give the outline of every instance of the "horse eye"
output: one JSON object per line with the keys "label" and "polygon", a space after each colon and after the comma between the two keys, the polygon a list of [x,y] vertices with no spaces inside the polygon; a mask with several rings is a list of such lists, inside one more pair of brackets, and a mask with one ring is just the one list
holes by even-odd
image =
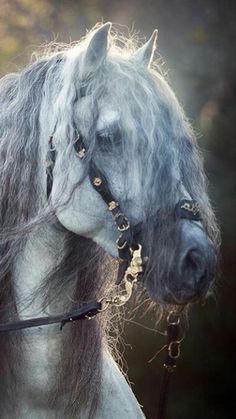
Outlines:
{"label": "horse eye", "polygon": [[96,139],[97,139],[97,143],[99,147],[102,151],[112,151],[113,149],[121,144],[121,134],[118,129],[117,131],[114,132],[110,131],[105,131],[97,132]]}

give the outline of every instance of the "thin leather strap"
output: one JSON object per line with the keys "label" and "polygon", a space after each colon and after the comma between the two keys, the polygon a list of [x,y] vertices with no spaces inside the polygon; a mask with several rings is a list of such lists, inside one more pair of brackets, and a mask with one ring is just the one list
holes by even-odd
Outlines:
{"label": "thin leather strap", "polygon": [[69,322],[73,322],[79,320],[90,319],[100,312],[102,306],[101,302],[97,301],[92,302],[88,303],[83,307],[76,310],[59,315],[46,317],[34,318],[26,320],[22,320],[13,322],[9,322],[5,324],[4,323],[0,324],[0,332],[5,332],[14,331],[34,327],[48,325],[50,324],[61,323],[60,330],[62,329],[65,324]]}
{"label": "thin leather strap", "polygon": [[176,362],[180,355],[180,347],[179,334],[180,330],[179,321],[179,317],[176,321],[170,321],[167,319],[168,323],[167,328],[167,339],[166,352],[166,356],[164,364],[163,363],[164,368],[161,387],[159,400],[158,409],[157,419],[166,419],[167,409],[167,404],[168,400],[170,383],[170,379],[176,367]]}

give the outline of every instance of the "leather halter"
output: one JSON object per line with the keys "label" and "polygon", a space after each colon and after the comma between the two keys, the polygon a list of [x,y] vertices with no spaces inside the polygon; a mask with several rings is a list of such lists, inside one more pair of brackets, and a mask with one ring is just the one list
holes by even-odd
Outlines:
{"label": "leather halter", "polygon": [[[89,175],[90,181],[95,190],[99,193],[112,215],[117,228],[120,234],[116,242],[120,259],[129,262],[131,261],[134,250],[137,250],[141,246],[138,242],[135,237],[141,229],[142,222],[136,226],[131,226],[128,219],[121,210],[120,205],[112,194],[109,188],[109,184],[106,178],[98,168],[93,159],[91,158],[89,165]],[[175,218],[184,218],[197,221],[201,220],[198,204],[192,200],[183,199],[176,204],[175,211]],[[53,134],[49,136],[49,148],[46,161],[47,183],[47,198],[50,196],[53,183],[53,170],[56,159],[56,150],[53,144]],[[74,146],[76,156],[81,160],[83,160],[86,154],[86,148],[81,134],[77,134],[73,144]]]}
{"label": "leather halter", "polygon": [[[108,181],[102,172],[98,168],[93,159],[91,157],[89,164],[89,176],[91,184],[106,204],[113,217],[114,222],[119,232],[119,236],[116,242],[119,256],[119,266],[116,284],[120,284],[127,271],[133,275],[133,279],[139,279],[145,268],[145,260],[142,254],[142,245],[137,241],[137,236],[141,229],[142,223],[132,227],[129,220],[121,210],[119,202],[115,199],[110,190]],[[198,204],[192,200],[183,199],[178,202],[175,207],[175,217],[188,219],[197,221],[201,220]],[[49,200],[53,184],[53,170],[56,159],[56,149],[53,143],[53,133],[49,137],[49,147],[46,160],[47,186],[47,197]],[[73,143],[75,151],[75,155],[81,160],[85,159],[86,153],[86,147],[81,134],[75,130],[75,139]]]}

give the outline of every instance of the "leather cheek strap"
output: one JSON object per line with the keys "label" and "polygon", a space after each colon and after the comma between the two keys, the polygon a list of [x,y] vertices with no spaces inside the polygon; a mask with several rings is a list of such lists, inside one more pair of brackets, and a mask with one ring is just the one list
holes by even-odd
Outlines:
{"label": "leather cheek strap", "polygon": [[94,188],[100,195],[106,204],[113,217],[115,223],[120,234],[120,235],[116,243],[118,249],[119,257],[124,260],[130,261],[131,259],[130,249],[135,248],[136,244],[134,241],[134,239],[129,221],[122,211],[121,211],[119,203],[117,202],[110,191],[107,179],[105,177],[97,167],[91,159],[90,164],[89,175],[91,183]]}

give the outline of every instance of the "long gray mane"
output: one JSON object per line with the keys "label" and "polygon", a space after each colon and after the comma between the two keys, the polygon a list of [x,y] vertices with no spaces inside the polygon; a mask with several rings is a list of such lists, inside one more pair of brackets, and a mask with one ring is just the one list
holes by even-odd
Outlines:
{"label": "long gray mane", "polygon": [[[14,290],[14,285],[12,280],[13,268],[24,246],[28,233],[35,229],[40,229],[45,223],[52,222],[62,230],[50,207],[44,205],[37,182],[39,163],[39,116],[43,94],[50,94],[50,85],[55,95],[60,95],[61,73],[66,54],[71,50],[63,47],[59,53],[46,54],[17,74],[9,74],[0,80],[0,225],[1,229],[0,252],[1,256],[0,265],[0,322],[6,321],[17,317]],[[121,104],[123,115],[129,115],[129,121],[135,120],[136,115],[132,115],[132,101],[139,107],[139,126],[143,134],[143,160],[149,157],[146,153],[155,150],[155,158],[151,157],[149,164],[155,165],[156,169],[152,188],[158,188],[161,205],[160,210],[167,219],[172,210],[179,190],[173,177],[172,168],[176,161],[180,168],[181,178],[188,192],[199,204],[206,230],[214,242],[218,241],[217,229],[206,191],[206,183],[202,165],[202,159],[196,144],[194,134],[174,96],[170,89],[164,88],[163,79],[154,63],[149,75],[140,67],[127,59],[132,54],[136,47],[131,39],[118,38],[118,34],[111,39],[111,55],[109,65],[96,73],[96,77],[88,78],[82,86],[78,84],[75,68],[69,73],[67,111],[64,131],[68,137],[68,147],[72,147],[71,133],[74,129],[73,105],[83,94],[88,94],[95,110],[97,101],[108,88],[112,73],[118,82],[112,85],[112,94],[120,100],[121,81],[124,76],[128,79],[130,98]],[[81,323],[75,328],[71,328],[66,347],[62,348],[63,362],[60,370],[55,378],[55,395],[49,395],[52,407],[56,405],[62,390],[70,388],[65,415],[72,418],[78,406],[87,403],[91,403],[91,416],[96,404],[101,374],[101,346],[107,344],[110,320],[104,315],[92,322]],[[43,287],[40,291],[45,297],[45,306],[55,298],[62,298],[66,282],[77,283],[76,292],[72,299],[78,303],[96,298],[112,287],[113,263],[107,260],[103,251],[91,241],[67,232],[65,256],[58,266],[48,276]],[[0,395],[1,403],[9,404],[9,397],[12,401],[13,418],[16,387],[20,379],[21,341],[21,332],[11,334],[0,336],[0,364],[1,374]],[[174,226],[162,225],[158,233],[159,253],[156,259],[165,258],[170,265],[174,256],[162,246],[166,237],[170,237]],[[137,127],[129,125],[129,141],[124,142],[127,152],[127,159],[136,155],[135,140]],[[91,121],[90,134],[91,142],[95,142],[94,121]],[[156,116],[161,119],[158,135],[154,130]],[[78,47],[72,47],[71,52],[81,48],[87,41],[86,37]],[[125,137],[128,126],[124,120],[123,128]],[[154,239],[154,235],[150,235],[150,248]],[[94,143],[89,150],[93,153]],[[157,84],[160,92],[157,97]]]}
{"label": "long gray mane", "polygon": [[[0,264],[0,297],[1,307],[0,316],[1,322],[17,318],[12,270],[25,244],[26,235],[36,228],[42,228],[45,223],[52,222],[58,224],[52,211],[41,211],[37,181],[37,169],[39,162],[39,114],[45,80],[50,75],[52,79],[58,64],[58,59],[41,59],[18,74],[9,74],[1,80],[0,89],[1,94],[0,105],[1,132],[0,147],[0,169],[1,173],[0,192],[1,257]],[[62,348],[63,364],[59,372],[63,377],[55,377],[55,391],[53,395],[49,395],[52,407],[63,390],[70,388],[70,396],[67,401],[68,407],[68,414],[72,417],[77,408],[88,401],[88,387],[90,392],[91,412],[95,403],[99,387],[100,373],[99,369],[102,340],[107,326],[100,315],[100,321],[81,323],[71,330],[71,335],[67,342],[67,346]],[[62,297],[65,286],[65,277],[67,287],[70,282],[77,283],[76,292],[72,299],[78,303],[92,300],[102,296],[110,287],[109,265],[105,264],[104,252],[93,243],[70,232],[67,232],[66,245],[66,252],[62,261],[48,277],[43,288],[38,291],[45,294],[45,305],[53,299]],[[5,403],[8,408],[12,410],[12,418],[16,412],[14,404],[17,386],[20,381],[20,368],[22,356],[21,349],[22,332],[0,335],[0,360],[2,376],[0,389],[1,407]],[[103,275],[102,268],[106,267],[106,275]]]}

